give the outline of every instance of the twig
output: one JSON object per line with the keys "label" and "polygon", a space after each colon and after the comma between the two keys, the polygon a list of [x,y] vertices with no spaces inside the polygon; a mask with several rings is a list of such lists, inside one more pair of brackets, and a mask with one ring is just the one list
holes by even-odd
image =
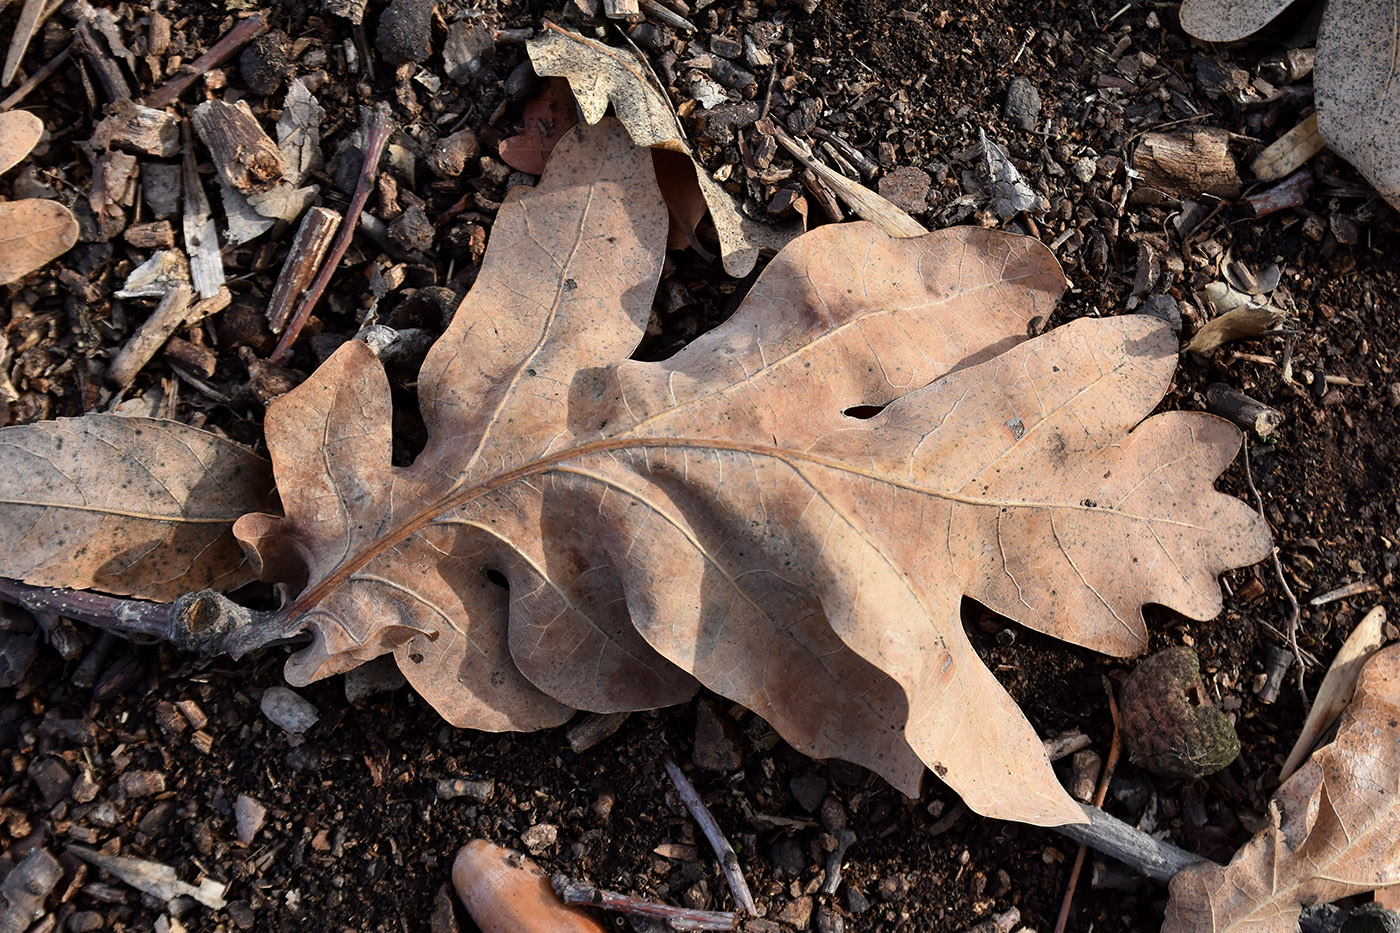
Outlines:
{"label": "twig", "polygon": [[206,590],[187,594],[168,604],[113,597],[97,593],[35,586],[0,577],[0,600],[18,605],[37,615],[48,614],[77,620],[119,635],[162,639],[182,650],[207,656],[225,653],[236,659],[257,648],[283,641],[295,634],[297,628],[278,612],[263,612],[240,606],[221,594]]}
{"label": "twig", "polygon": [[564,903],[573,906],[588,906],[634,916],[661,920],[675,931],[732,931],[738,929],[738,915],[730,911],[706,911],[679,907],[643,900],[620,893],[597,888],[582,882],[570,880],[561,875],[555,875],[551,880],[556,892]]}
{"label": "twig", "polygon": [[280,365],[285,363],[291,347],[335,272],[348,247],[375,181],[378,163],[387,143],[392,127],[388,109],[383,106],[376,108],[369,127],[364,159],[352,199],[333,246],[320,271],[289,322],[268,362]]}
{"label": "twig", "polygon": [[1056,832],[1117,860],[1143,876],[1165,884],[1179,871],[1189,865],[1208,862],[1208,860],[1148,834],[1106,813],[1097,807],[1087,804],[1079,805],[1090,822],[1086,824],[1070,824],[1053,828]]}
{"label": "twig", "polygon": [[672,780],[681,798],[701,828],[720,862],[738,908],[751,916],[757,916],[758,912],[735,852],[689,780],[675,762],[668,757],[664,762],[668,774]]}
{"label": "twig", "polygon": [[9,95],[0,102],[0,111],[9,110],[21,102],[32,91],[51,77],[71,57],[74,46],[70,43],[25,80]]}
{"label": "twig", "polygon": [[[1279,557],[1279,548],[1274,547],[1271,555],[1277,578],[1291,605],[1291,612],[1286,632],[1286,636],[1297,665],[1297,686],[1305,709],[1309,704],[1304,684],[1304,675],[1305,665],[1297,639],[1297,632],[1301,615],[1300,605],[1285,578]],[[1260,517],[1267,521],[1262,497],[1252,478],[1248,435],[1243,440],[1243,460],[1247,484],[1254,498]]]}
{"label": "twig", "polygon": [[[1121,743],[1118,711],[1111,683],[1105,678],[1104,683],[1113,725],[1113,731],[1109,753],[1103,767],[1093,801],[1095,808],[1101,808],[1105,800],[1113,772],[1121,751]],[[1072,906],[1073,898],[1087,853],[1087,843],[1081,842],[1068,880],[1065,894],[1057,920],[1055,933],[1063,933]]]}
{"label": "twig", "polygon": [[239,22],[213,45],[209,50],[183,69],[181,73],[172,77],[142,101],[145,106],[161,109],[172,103],[203,74],[227,61],[246,44],[267,30],[266,14],[258,13]]}

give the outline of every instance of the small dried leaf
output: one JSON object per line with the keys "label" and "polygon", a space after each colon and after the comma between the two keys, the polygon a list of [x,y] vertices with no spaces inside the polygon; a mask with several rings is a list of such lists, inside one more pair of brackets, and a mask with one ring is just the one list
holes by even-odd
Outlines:
{"label": "small dried leaf", "polygon": [[1225,343],[1258,336],[1276,328],[1284,318],[1283,313],[1271,307],[1254,305],[1240,305],[1211,320],[1198,331],[1187,346],[1189,351],[1204,356],[1208,355]]}
{"label": "small dried leaf", "polygon": [[1199,864],[1186,867],[1172,879],[1164,933],[1295,933],[1302,907],[1400,884],[1400,786],[1395,778],[1400,769],[1400,645],[1378,651],[1363,668],[1353,704],[1348,708],[1335,741],[1320,750],[1278,790],[1270,805],[1270,822],[1226,866]]}
{"label": "small dried leaf", "polygon": [[1357,168],[1392,206],[1400,210],[1400,25],[1400,5],[1393,0],[1327,0],[1319,33],[1315,77],[1318,131],[1330,147]]}
{"label": "small dried leaf", "polygon": [[[637,145],[674,150],[696,160],[672,107],[648,75],[648,66],[629,50],[614,48],[563,29],[548,22],[542,34],[526,43],[534,68],[539,74],[567,78],[587,124],[597,124],[611,106]],[[696,162],[696,179],[718,236],[725,272],[737,278],[745,277],[753,268],[762,249],[778,249],[799,232],[794,228],[769,227],[745,216],[734,198]]]}
{"label": "small dried leaf", "polygon": [[1318,690],[1298,738],[1281,770],[1280,780],[1286,780],[1306,759],[1318,741],[1352,700],[1361,671],[1366,662],[1385,642],[1384,632],[1386,613],[1383,607],[1377,606],[1366,615],[1351,633],[1330,666]]}
{"label": "small dried leaf", "polygon": [[0,501],[0,574],[37,585],[95,589],[118,595],[166,601],[202,588],[231,589],[254,577],[230,532],[233,522],[256,501],[275,509],[276,499],[268,464],[237,444],[177,422],[94,414],[83,417],[0,429],[0,475],[6,477]]}
{"label": "small dried leaf", "polygon": [[1181,26],[1188,34],[1207,42],[1234,42],[1253,34],[1276,18],[1293,0],[1183,0],[1180,9]]}
{"label": "small dried leaf", "polygon": [[16,201],[0,202],[0,285],[14,282],[66,252],[77,242],[78,225],[69,209],[55,201],[40,199],[24,199]]}
{"label": "small dried leaf", "polygon": [[7,171],[25,158],[41,138],[44,127],[41,119],[26,111],[0,111],[0,173]]}

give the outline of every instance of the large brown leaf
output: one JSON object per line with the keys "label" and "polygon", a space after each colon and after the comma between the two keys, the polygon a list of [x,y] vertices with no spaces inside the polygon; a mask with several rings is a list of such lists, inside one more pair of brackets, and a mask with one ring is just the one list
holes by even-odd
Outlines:
{"label": "large brown leaf", "polygon": [[156,600],[172,600],[185,593],[205,588],[228,590],[255,578],[230,532],[233,522],[248,509],[277,507],[269,465],[237,444],[177,422],[106,415],[91,416],[3,428],[0,440],[0,574],[38,585],[94,589]]}
{"label": "large brown leaf", "polygon": [[[1325,0],[1317,42],[1315,76],[1318,132],[1327,145],[1357,168],[1390,204],[1400,209],[1400,0]],[[1213,42],[1239,41],[1263,28],[1289,6],[1292,0],[1184,0],[1179,11],[1182,28],[1194,37]]]}
{"label": "large brown leaf", "polygon": [[1335,741],[1321,750],[1279,789],[1270,805],[1270,823],[1239,851],[1228,866],[1193,865],[1173,877],[1164,933],[1223,933],[1237,930],[1252,933],[1293,933],[1303,907],[1400,883],[1400,719],[1400,646],[1392,646],[1373,655],[1362,672],[1353,704],[1347,711]]}
{"label": "large brown leaf", "polygon": [[1318,130],[1329,146],[1358,169],[1390,204],[1400,210],[1400,0],[1327,0],[1319,33],[1315,74]]}
{"label": "large brown leaf", "polygon": [[[500,211],[479,279],[419,373],[420,406],[430,443],[411,467],[390,464],[391,397],[383,369],[363,343],[346,343],[309,380],[269,407],[265,430],[287,516],[247,515],[234,528],[269,578],[303,588],[287,609],[315,638],[288,662],[287,678],[300,685],[391,650],[415,687],[454,724],[484,729],[530,729],[559,723],[575,708],[608,711],[654,707],[685,699],[698,681],[762,714],[799,750],[861,762],[912,794],[927,763],[983,813],[1045,824],[1083,820],[1056,782],[1033,731],[966,641],[957,610],[966,594],[1045,632],[1119,654],[1145,646],[1140,604],[1159,601],[1200,619],[1219,611],[1218,571],[1265,555],[1269,536],[1257,516],[1210,485],[1238,447],[1238,430],[1212,416],[1173,413],[1137,425],[1166,390],[1177,346],[1164,324],[1139,317],[1081,321],[1019,347],[1031,319],[1048,314],[1064,285],[1056,262],[1038,241],[971,227],[896,241],[866,223],[822,228],[795,240],[773,260],[731,319],[665,362],[626,361],[643,332],[663,257],[667,219],[648,157],[613,120],[575,130],[560,143],[539,188],[514,191]],[[888,406],[869,420],[846,414],[860,406]]]}

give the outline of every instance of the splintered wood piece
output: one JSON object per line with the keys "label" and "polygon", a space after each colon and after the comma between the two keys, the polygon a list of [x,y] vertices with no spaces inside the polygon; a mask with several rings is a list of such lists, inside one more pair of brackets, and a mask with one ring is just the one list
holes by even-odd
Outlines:
{"label": "splintered wood piece", "polygon": [[109,380],[120,389],[125,389],[137,374],[174,333],[184,324],[193,299],[192,288],[179,282],[169,290],[151,315],[130,338],[109,367],[107,375]]}
{"label": "splintered wood piece", "polygon": [[146,106],[161,109],[167,106],[205,73],[227,61],[246,44],[267,30],[266,13],[257,13],[237,24],[205,53],[143,100]]}
{"label": "splintered wood piece", "polygon": [[227,288],[222,288],[211,298],[194,302],[190,286],[179,282],[168,291],[151,315],[128,341],[108,369],[108,380],[121,389],[125,389],[140,371],[166,343],[172,335],[185,325],[195,323],[228,306],[232,296]]}
{"label": "splintered wood piece", "polygon": [[217,240],[217,231],[210,205],[197,173],[192,135],[187,122],[183,127],[184,147],[183,174],[184,204],[183,231],[186,251],[189,257],[191,280],[199,297],[206,299],[217,295],[224,282],[222,259]]}
{"label": "splintered wood piece", "polygon": [[97,35],[92,24],[87,19],[81,19],[74,25],[73,32],[74,47],[96,74],[105,94],[111,103],[131,96],[131,89],[120,66],[103,42]]}
{"label": "splintered wood piece", "polygon": [[1261,152],[1251,165],[1252,172],[1262,181],[1277,181],[1295,171],[1325,147],[1325,143],[1318,130],[1318,115],[1313,113]]}
{"label": "splintered wood piece", "polygon": [[1263,191],[1245,198],[1253,209],[1256,217],[1262,217],[1281,210],[1302,206],[1314,183],[1313,175],[1309,172],[1300,170],[1295,172],[1283,181]]}
{"label": "splintered wood piece", "polygon": [[1284,419],[1283,414],[1225,383],[1214,383],[1207,388],[1206,395],[1207,410],[1226,418],[1245,430],[1252,430],[1259,438],[1266,438],[1274,434]]}
{"label": "splintered wood piece", "polygon": [[320,267],[342,218],[336,211],[315,206],[308,211],[298,229],[274,288],[266,310],[270,328],[273,333],[280,334],[285,326],[297,299],[307,290]]}
{"label": "splintered wood piece", "polygon": [[604,13],[607,17],[613,19],[632,19],[640,16],[640,6],[638,0],[603,0]]}
{"label": "splintered wood piece", "polygon": [[210,100],[198,105],[193,114],[194,129],[210,151],[215,166],[222,180],[231,187],[246,195],[268,191],[282,179],[286,166],[278,146],[262,128],[245,103],[231,105],[219,100]]}
{"label": "splintered wood piece", "polygon": [[138,104],[128,99],[121,99],[111,105],[108,116],[99,123],[92,138],[92,145],[101,148],[115,147],[137,154],[169,158],[180,154],[180,119],[173,114]]}
{"label": "splintered wood piece", "polygon": [[890,236],[905,238],[921,236],[929,232],[905,212],[877,193],[849,179],[817,160],[807,146],[789,135],[766,117],[759,125],[762,131],[771,133],[791,155],[828,185],[862,218],[876,224]]}
{"label": "splintered wood piece", "polygon": [[1181,196],[1195,197],[1204,194],[1231,200],[1240,194],[1241,185],[1236,164],[1228,149],[1229,133],[1219,128],[1193,128],[1165,133],[1145,133],[1134,153],[1133,169],[1141,176],[1143,185]]}

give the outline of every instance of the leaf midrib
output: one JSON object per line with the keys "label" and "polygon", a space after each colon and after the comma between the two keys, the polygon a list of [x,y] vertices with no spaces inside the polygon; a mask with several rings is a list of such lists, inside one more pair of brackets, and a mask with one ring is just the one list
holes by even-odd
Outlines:
{"label": "leaf midrib", "polygon": [[1028,499],[1003,499],[975,496],[934,489],[874,471],[860,468],[837,459],[776,446],[700,438],[652,438],[618,437],[594,440],[512,468],[467,488],[456,485],[362,550],[341,562],[282,611],[287,618],[294,618],[313,607],[380,555],[423,530],[444,514],[450,513],[471,501],[531,477],[542,476],[567,463],[611,451],[652,448],[691,449],[744,454],[783,462],[809,482],[814,482],[802,472],[800,464],[829,469],[949,502],[980,508],[1045,509],[1099,514],[1110,513],[1117,519],[1153,525],[1171,525],[1199,531],[1210,531],[1194,523],[1170,518],[1121,511],[1110,506],[1086,506],[1081,503]]}

